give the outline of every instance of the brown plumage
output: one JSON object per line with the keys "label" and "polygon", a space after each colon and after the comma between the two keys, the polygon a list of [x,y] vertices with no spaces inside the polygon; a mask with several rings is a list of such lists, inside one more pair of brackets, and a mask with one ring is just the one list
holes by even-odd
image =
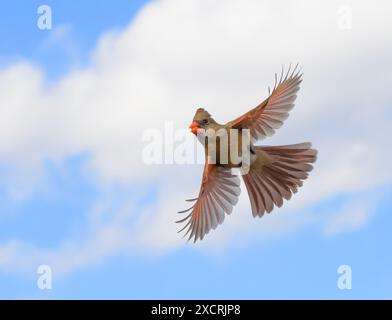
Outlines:
{"label": "brown plumage", "polygon": [[[310,163],[316,162],[317,150],[311,148],[311,143],[304,143],[281,146],[255,146],[254,142],[274,134],[275,130],[280,127],[287,118],[296,98],[302,75],[296,66],[293,71],[284,74],[283,69],[279,78],[275,74],[275,85],[269,97],[257,106],[240,117],[224,125],[218,124],[207,111],[201,108],[197,109],[196,113],[190,126],[191,130],[205,146],[206,159],[201,186],[198,197],[186,201],[195,202],[193,206],[179,213],[191,212],[177,223],[186,223],[180,231],[187,229],[185,235],[188,239],[201,240],[210,230],[215,228],[224,221],[225,213],[230,214],[238,201],[240,190],[240,178],[234,174],[231,169],[241,167],[243,163],[233,162],[228,154],[235,149],[239,155],[241,160],[245,161],[242,146],[243,141],[249,145],[250,151],[250,166],[242,175],[249,197],[253,216],[263,216],[265,212],[270,213],[275,206],[282,207],[284,199],[289,200],[302,184],[313,167]],[[206,132],[215,132],[216,144],[212,144],[205,136]],[[234,139],[230,133],[232,129],[237,130],[238,135]],[[227,138],[220,137],[219,132],[227,134]],[[249,129],[249,135],[245,136],[245,129]],[[227,143],[227,148],[222,147]]]}

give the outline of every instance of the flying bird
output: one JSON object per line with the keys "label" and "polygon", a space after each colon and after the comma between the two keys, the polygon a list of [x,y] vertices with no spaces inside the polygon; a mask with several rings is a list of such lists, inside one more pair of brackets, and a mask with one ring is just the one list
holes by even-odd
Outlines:
{"label": "flying bird", "polygon": [[[200,190],[197,198],[186,200],[195,203],[189,208],[178,213],[186,213],[190,211],[187,216],[176,222],[185,224],[179,232],[186,230],[184,237],[188,235],[188,240],[202,240],[207,233],[223,222],[226,214],[230,214],[238,201],[240,193],[240,179],[238,174],[234,174],[232,169],[240,167],[242,163],[232,163],[227,157],[222,161],[222,142],[218,137],[215,147],[210,149],[211,143],[201,134],[211,130],[215,132],[238,130],[237,141],[229,138],[227,152],[232,148],[238,149],[238,154],[244,156],[241,142],[244,137],[243,132],[247,131],[249,138],[249,166],[246,174],[241,174],[247,190],[251,206],[253,217],[262,217],[266,212],[270,213],[276,206],[281,208],[284,199],[288,201],[301,185],[313,168],[311,164],[316,161],[317,151],[311,147],[310,142],[289,145],[273,146],[259,146],[254,143],[274,134],[276,129],[282,126],[294,104],[302,79],[302,71],[297,69],[298,64],[290,73],[291,66],[286,73],[283,69],[279,78],[275,73],[275,84],[273,90],[269,90],[269,97],[252,109],[238,118],[223,125],[216,122],[207,111],[202,108],[197,109],[192,122],[189,127],[204,145],[206,157]],[[210,161],[212,151],[215,161]]]}

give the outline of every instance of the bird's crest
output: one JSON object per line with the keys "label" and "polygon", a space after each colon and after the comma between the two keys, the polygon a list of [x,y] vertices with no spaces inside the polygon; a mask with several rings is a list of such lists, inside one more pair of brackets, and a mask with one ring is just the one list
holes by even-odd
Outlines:
{"label": "bird's crest", "polygon": [[198,108],[196,111],[194,118],[195,120],[199,120],[208,118],[212,118],[211,117],[210,113],[203,108]]}

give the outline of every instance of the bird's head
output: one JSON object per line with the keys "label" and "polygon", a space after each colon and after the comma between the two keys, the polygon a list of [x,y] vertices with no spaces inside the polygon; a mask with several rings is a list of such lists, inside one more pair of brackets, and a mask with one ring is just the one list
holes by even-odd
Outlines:
{"label": "bird's head", "polygon": [[214,121],[211,116],[207,111],[202,108],[198,108],[196,112],[192,122],[189,127],[190,128],[192,133],[196,135],[197,135],[199,129],[200,130],[206,130],[210,124]]}

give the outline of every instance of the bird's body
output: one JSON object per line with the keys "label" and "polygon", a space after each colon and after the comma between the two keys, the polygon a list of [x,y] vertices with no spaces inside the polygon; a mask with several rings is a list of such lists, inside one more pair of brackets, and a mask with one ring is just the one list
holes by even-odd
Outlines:
{"label": "bird's body", "polygon": [[201,108],[197,110],[190,128],[205,148],[206,162],[204,169],[201,188],[198,197],[188,201],[196,201],[192,207],[181,212],[192,210],[190,214],[178,222],[187,222],[181,231],[188,227],[189,239],[203,239],[204,235],[224,221],[225,213],[230,214],[234,206],[237,202],[240,191],[240,178],[232,173],[232,168],[241,168],[241,173],[250,199],[253,216],[262,216],[265,212],[270,213],[275,206],[281,207],[284,199],[288,200],[296,192],[313,167],[309,164],[316,160],[317,151],[311,148],[311,143],[304,143],[282,146],[256,146],[254,142],[273,134],[275,129],[279,128],[288,116],[288,112],[293,108],[302,74],[293,72],[283,77],[283,70],[278,84],[277,77],[273,91],[267,99],[251,110],[240,117],[223,125],[216,122],[207,111]]}
{"label": "bird's body", "polygon": [[[243,143],[249,143],[253,151],[253,147],[249,139],[243,133],[240,129],[237,133],[233,133],[232,128],[228,125],[222,125],[215,123],[207,127],[212,131],[212,135],[208,137],[203,135],[198,135],[199,140],[204,146],[206,157],[215,161],[216,165],[228,168],[237,168],[241,167],[241,161],[236,161],[229,155],[236,154],[240,160],[242,157],[243,149]],[[210,139],[216,143],[209,142],[208,139]]]}

